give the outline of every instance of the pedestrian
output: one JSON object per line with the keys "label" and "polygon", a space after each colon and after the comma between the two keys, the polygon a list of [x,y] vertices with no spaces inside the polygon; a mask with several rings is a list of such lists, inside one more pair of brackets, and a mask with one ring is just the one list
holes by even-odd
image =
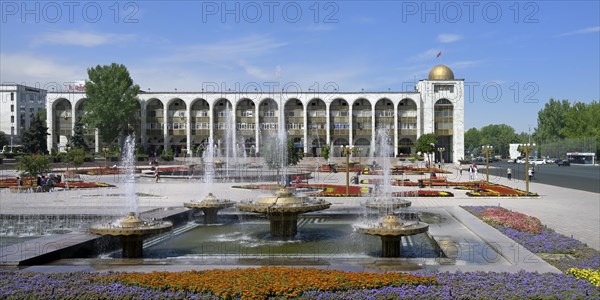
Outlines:
{"label": "pedestrian", "polygon": [[474,165],[474,180],[478,180],[478,169],[476,165]]}
{"label": "pedestrian", "polygon": [[21,178],[19,177],[15,178],[17,179],[17,183],[18,187],[22,187],[23,186],[23,182]]}
{"label": "pedestrian", "polygon": [[507,176],[508,180],[511,180],[512,178],[512,171],[510,167],[508,167],[507,170]]}
{"label": "pedestrian", "polygon": [[462,177],[463,169],[462,164],[459,163],[459,173]]}
{"label": "pedestrian", "polygon": [[37,186],[42,186],[41,180],[42,182],[42,180],[40,176],[39,177],[38,175],[37,180],[36,182]]}
{"label": "pedestrian", "polygon": [[159,174],[159,170],[157,167],[154,172],[155,182],[157,182],[158,183],[160,179],[159,176],[160,178]]}
{"label": "pedestrian", "polygon": [[528,171],[529,182],[530,181],[531,181],[533,177],[534,171],[533,173],[533,168],[530,168]]}
{"label": "pedestrian", "polygon": [[469,167],[469,179],[470,181],[473,180],[473,170],[474,172],[473,167],[471,164]]}

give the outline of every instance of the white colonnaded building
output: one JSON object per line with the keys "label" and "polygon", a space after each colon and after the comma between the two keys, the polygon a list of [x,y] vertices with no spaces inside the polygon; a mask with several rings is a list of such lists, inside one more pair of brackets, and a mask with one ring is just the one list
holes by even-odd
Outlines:
{"label": "white colonnaded building", "polygon": [[[318,156],[323,145],[331,145],[333,156],[340,156],[342,146],[351,146],[361,149],[359,156],[369,156],[377,148],[375,135],[383,129],[389,138],[388,142],[393,148],[394,156],[406,155],[415,153],[415,143],[421,134],[434,133],[439,137],[435,148],[445,148],[441,160],[437,152],[436,161],[455,162],[464,156],[464,79],[455,79],[451,69],[442,64],[431,69],[428,78],[417,82],[413,91],[393,92],[313,92],[274,93],[250,92],[142,92],[138,93],[140,122],[136,128],[137,143],[150,155],[160,154],[163,149],[172,149],[175,155],[193,152],[212,138],[215,144],[222,144],[229,140],[249,156],[260,155],[261,149],[270,137],[277,136],[280,125],[284,128],[288,138],[293,140],[295,148],[302,149],[307,156]],[[46,106],[49,131],[48,148],[64,148],[64,143],[72,135],[76,122],[85,112],[86,95],[84,90],[74,88],[68,92],[54,91],[47,92]],[[97,152],[101,150],[97,130],[86,130],[87,144]],[[6,110],[2,108],[2,124],[4,124]]]}

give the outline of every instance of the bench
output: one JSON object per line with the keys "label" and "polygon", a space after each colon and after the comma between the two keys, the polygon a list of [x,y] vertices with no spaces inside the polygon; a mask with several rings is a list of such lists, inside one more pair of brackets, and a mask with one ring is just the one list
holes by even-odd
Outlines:
{"label": "bench", "polygon": [[437,177],[430,177],[430,187],[435,186],[443,186],[448,187],[448,184],[447,177],[443,176],[439,176]]}

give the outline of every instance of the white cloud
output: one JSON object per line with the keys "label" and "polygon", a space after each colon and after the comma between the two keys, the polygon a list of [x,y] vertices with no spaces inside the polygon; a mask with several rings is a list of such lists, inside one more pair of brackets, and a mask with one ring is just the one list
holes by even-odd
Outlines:
{"label": "white cloud", "polygon": [[209,44],[192,45],[185,47],[178,47],[175,54],[168,56],[165,60],[168,62],[206,62],[213,63],[226,61],[235,62],[261,56],[271,52],[276,49],[286,46],[288,43],[279,41],[264,35],[255,35]]}
{"label": "white cloud", "polygon": [[44,84],[50,82],[70,82],[84,78],[87,78],[86,68],[74,65],[58,62],[50,58],[37,55],[23,54],[12,54],[2,53],[0,56],[0,78],[5,82],[16,82],[34,86],[37,84]]}
{"label": "white cloud", "polygon": [[436,39],[437,39],[438,42],[443,43],[450,43],[458,41],[464,38],[460,35],[456,34],[439,34]]}
{"label": "white cloud", "polygon": [[35,38],[33,42],[35,46],[48,44],[93,47],[107,44],[123,42],[132,39],[133,35],[105,33],[99,33],[85,32],[74,30],[68,30],[66,31],[60,31],[43,33],[42,35]]}
{"label": "white cloud", "polygon": [[422,61],[436,58],[437,54],[441,51],[438,49],[429,49],[427,50],[409,58],[409,60],[414,61]]}
{"label": "white cloud", "polygon": [[254,78],[257,78],[261,80],[276,80],[280,77],[281,73],[281,67],[277,66],[271,70],[252,65],[242,60],[239,64],[246,72],[246,73]]}
{"label": "white cloud", "polygon": [[579,35],[583,34],[596,33],[600,32],[600,26],[597,26],[593,27],[589,27],[577,30],[564,33],[557,35],[558,37],[574,35]]}

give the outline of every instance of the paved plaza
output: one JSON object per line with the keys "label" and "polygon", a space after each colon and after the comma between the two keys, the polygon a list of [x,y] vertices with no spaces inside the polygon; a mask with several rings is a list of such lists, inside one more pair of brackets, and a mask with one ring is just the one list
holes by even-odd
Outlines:
{"label": "paved plaza", "polygon": [[[532,182],[529,189],[540,197],[527,197],[477,198],[465,196],[466,191],[442,187],[432,188],[451,191],[456,196],[448,198],[406,198],[412,202],[412,208],[422,211],[443,211],[451,217],[454,225],[443,228],[434,224],[430,226],[431,235],[439,237],[438,243],[447,237],[463,247],[459,255],[467,256],[471,254],[464,250],[475,243],[498,245],[500,255],[491,262],[464,264],[448,264],[438,261],[420,260],[420,264],[440,271],[473,270],[516,272],[520,269],[544,272],[557,272],[557,270],[526,250],[495,230],[460,208],[461,205],[483,205],[500,206],[539,218],[544,224],[558,232],[584,242],[594,249],[600,250],[600,196],[596,193],[558,187]],[[85,181],[97,181],[115,184],[116,188],[58,191],[47,193],[11,193],[5,189],[0,192],[0,208],[3,214],[25,215],[30,214],[79,214],[110,215],[127,210],[128,204],[120,197],[115,196],[123,193],[121,177],[113,175],[99,176],[82,176]],[[231,188],[239,183],[215,183],[208,186],[201,182],[191,180],[163,178],[158,184],[151,178],[142,177],[137,180],[136,191],[140,194],[139,201],[140,212],[168,207],[182,208],[183,202],[202,198],[210,191],[218,197],[238,201],[254,199],[265,192]],[[91,271],[124,270],[140,271],[167,270],[171,271],[204,268],[236,267],[207,262],[199,266],[192,261],[176,263],[151,263],[141,260],[98,266],[103,262],[92,259],[85,261],[65,261],[24,268],[31,271],[51,271],[82,270]],[[331,210],[340,211],[358,209],[365,198],[334,197],[325,199],[333,203]],[[309,183],[345,184],[346,173],[314,173]],[[350,262],[332,259],[328,267],[355,270],[364,270],[364,262]],[[525,181],[490,176],[489,181],[525,190]],[[469,181],[466,172],[461,176],[453,165],[445,168],[453,173],[447,175],[449,181]],[[394,191],[414,190],[418,187],[393,187]],[[412,181],[419,179],[422,175],[409,175]],[[361,175],[361,179],[374,178],[378,176]],[[485,179],[485,173],[480,175],[480,179]],[[134,268],[130,262],[137,262]],[[462,260],[476,259],[467,257]]]}

